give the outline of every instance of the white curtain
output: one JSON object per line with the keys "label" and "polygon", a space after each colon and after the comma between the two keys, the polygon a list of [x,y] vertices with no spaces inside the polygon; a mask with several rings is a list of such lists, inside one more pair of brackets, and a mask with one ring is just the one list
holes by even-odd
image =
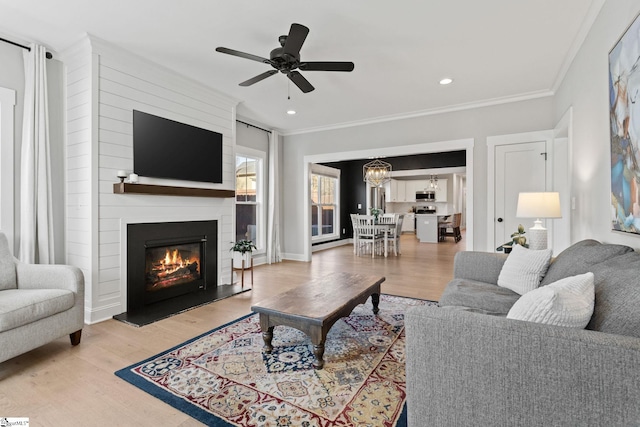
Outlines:
{"label": "white curtain", "polygon": [[24,53],[25,87],[21,158],[20,224],[20,246],[19,257],[23,262],[49,264],[55,262],[54,252],[50,154],[48,112],[47,101],[46,51],[43,46],[32,44],[31,50]]}
{"label": "white curtain", "polygon": [[280,202],[279,173],[279,157],[280,153],[279,144],[279,136],[278,132],[272,130],[269,136],[268,169],[268,203],[267,246],[267,261],[269,264],[281,261],[280,232],[280,215],[279,206]]}

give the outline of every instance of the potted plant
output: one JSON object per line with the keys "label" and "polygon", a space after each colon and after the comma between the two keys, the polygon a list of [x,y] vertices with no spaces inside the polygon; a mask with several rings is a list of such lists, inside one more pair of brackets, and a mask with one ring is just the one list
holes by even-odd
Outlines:
{"label": "potted plant", "polygon": [[381,210],[377,208],[370,208],[370,212],[374,217],[374,221],[376,222],[378,221],[378,217],[381,212]]}
{"label": "potted plant", "polygon": [[251,261],[252,251],[257,248],[251,240],[243,239],[236,241],[230,249],[233,253],[233,268],[243,268],[243,259],[244,261],[244,268],[247,268],[251,266]]}
{"label": "potted plant", "polygon": [[522,224],[519,224],[518,228],[516,232],[512,233],[511,237],[512,237],[513,244],[518,244],[524,247],[529,247],[526,243],[525,230]]}

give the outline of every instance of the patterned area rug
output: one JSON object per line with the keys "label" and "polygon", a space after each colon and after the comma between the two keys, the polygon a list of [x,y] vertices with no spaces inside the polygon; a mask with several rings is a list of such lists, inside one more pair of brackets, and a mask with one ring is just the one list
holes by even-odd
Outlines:
{"label": "patterned area rug", "polygon": [[263,341],[257,314],[251,314],[213,330],[160,354],[116,372],[123,379],[206,424],[214,426],[406,426],[405,401],[405,352],[404,313],[409,306],[437,304],[435,302],[385,295],[381,295],[378,316],[372,314],[371,300],[355,308],[350,316],[337,321],[327,335],[324,357],[325,364],[322,370],[312,369],[313,349],[310,339],[303,333],[287,326],[277,326],[274,330],[272,354],[262,354]]}

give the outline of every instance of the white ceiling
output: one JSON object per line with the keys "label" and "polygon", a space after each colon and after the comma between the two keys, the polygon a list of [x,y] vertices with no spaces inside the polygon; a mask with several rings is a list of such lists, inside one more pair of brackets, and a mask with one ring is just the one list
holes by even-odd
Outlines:
{"label": "white ceiling", "polygon": [[[396,117],[412,116],[468,106],[550,95],[558,84],[604,0],[398,0],[327,0],[320,2],[297,0],[256,1],[252,0],[0,0],[0,35],[21,41],[42,43],[56,53],[72,45],[87,33],[174,70],[239,100],[238,114],[256,122],[290,133]],[[281,73],[248,87],[239,87],[238,83],[270,69],[268,65],[215,52],[216,47],[221,46],[265,57],[278,45],[278,35],[287,34],[293,21],[309,27],[310,32],[301,50],[301,59],[309,61],[354,61],[354,72],[302,72],[317,89],[304,95]],[[437,84],[442,77],[453,77],[454,83],[446,87]],[[291,103],[299,113],[289,117],[285,112]]]}

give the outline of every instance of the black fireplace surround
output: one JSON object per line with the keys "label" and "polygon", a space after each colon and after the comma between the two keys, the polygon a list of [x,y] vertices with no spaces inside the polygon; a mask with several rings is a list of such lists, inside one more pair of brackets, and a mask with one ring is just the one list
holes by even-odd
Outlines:
{"label": "black fireplace surround", "polygon": [[[145,306],[160,301],[176,297],[180,295],[207,289],[217,286],[217,220],[207,221],[173,222],[128,224],[127,229],[127,312],[133,312],[141,310]],[[147,284],[145,267],[147,263],[147,256],[149,249],[169,247],[197,242],[200,246],[200,278],[185,284],[181,284],[154,291],[147,290]]]}
{"label": "black fireplace surround", "polygon": [[[192,308],[243,292],[250,289],[239,289],[240,285],[218,286],[218,220],[195,221],[127,224],[127,311],[114,316],[115,319],[137,326],[142,326]],[[194,252],[198,253],[197,262],[185,263],[185,269],[197,269],[197,273],[187,279],[150,280],[148,257],[150,253],[156,257],[165,247],[184,256]]]}

